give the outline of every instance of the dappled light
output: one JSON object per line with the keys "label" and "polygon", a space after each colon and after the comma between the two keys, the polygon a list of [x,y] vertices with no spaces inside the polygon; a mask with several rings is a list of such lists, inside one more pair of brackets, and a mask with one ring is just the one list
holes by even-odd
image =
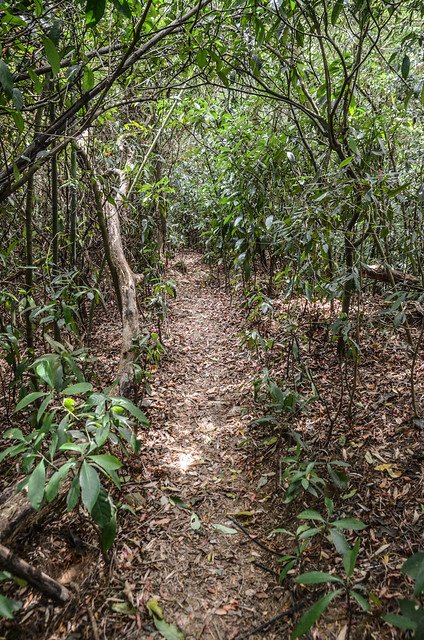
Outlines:
{"label": "dappled light", "polygon": [[424,119],[422,2],[381,0],[185,0],[86,0],[2,0],[0,7],[0,609],[0,636],[6,640],[244,640],[248,638],[336,640],[422,640],[424,631],[424,526],[422,433],[424,428]]}

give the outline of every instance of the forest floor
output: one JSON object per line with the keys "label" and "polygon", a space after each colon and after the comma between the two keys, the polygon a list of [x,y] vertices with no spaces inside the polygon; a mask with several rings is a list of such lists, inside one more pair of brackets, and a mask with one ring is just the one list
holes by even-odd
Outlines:
{"label": "forest floor", "polygon": [[[50,573],[73,591],[72,601],[61,610],[30,593],[16,623],[7,623],[7,639],[80,640],[151,640],[160,638],[146,605],[156,598],[168,623],[176,624],[187,640],[240,640],[244,638],[289,638],[294,615],[282,616],[276,625],[266,623],[297,603],[289,586],[279,585],[277,555],[289,551],[291,542],[283,537],[268,537],[276,526],[294,530],[299,523],[295,515],[311,503],[304,502],[295,510],[283,506],[279,462],[289,446],[284,438],[276,445],[251,426],[260,409],[252,401],[252,380],[261,368],[257,358],[239,343],[246,316],[226,291],[215,282],[197,254],[184,254],[185,273],[172,268],[170,274],[177,284],[177,299],[171,302],[165,333],[166,355],[153,377],[151,392],[142,402],[152,426],[140,433],[141,451],[127,465],[128,481],[120,498],[126,510],[120,511],[120,531],[109,562],[102,560],[93,532],[83,514],[54,515],[14,547],[20,554]],[[350,461],[355,489],[348,496],[350,514],[373,523],[366,545],[367,560],[361,575],[375,591],[375,606],[378,611],[380,598],[391,600],[399,595],[400,560],[422,537],[416,501],[422,499],[421,450],[418,435],[408,428],[400,429],[407,409],[401,402],[404,377],[399,387],[399,401],[391,406],[395,378],[390,381],[388,358],[372,359],[368,353],[371,380],[365,366],[360,383],[370,396],[362,400],[363,412],[341,441],[339,429],[344,419],[341,414],[333,428],[338,456]],[[103,346],[99,373],[104,380],[114,371],[119,354],[119,320],[108,318],[108,324],[97,327],[97,344]],[[326,417],[323,406],[302,419],[300,427],[308,438],[317,433],[320,456],[324,450]],[[368,620],[355,626],[351,639],[398,638],[397,632],[375,620],[371,630]],[[335,358],[333,368],[320,341],[319,365],[323,373],[323,393],[334,393],[339,375]],[[346,638],[345,613],[341,607],[333,611],[332,620],[314,639]],[[319,568],[326,571],[331,552],[316,545],[310,556]],[[386,408],[393,419],[382,420],[381,411]],[[330,410],[336,413],[337,401],[332,398]],[[397,366],[403,354],[396,350]]]}

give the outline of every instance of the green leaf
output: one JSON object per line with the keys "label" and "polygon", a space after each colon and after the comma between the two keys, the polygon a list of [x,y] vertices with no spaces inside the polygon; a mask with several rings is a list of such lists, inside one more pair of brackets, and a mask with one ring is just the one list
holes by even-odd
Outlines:
{"label": "green leaf", "polygon": [[356,562],[360,549],[360,540],[358,537],[352,549],[350,549],[344,554],[343,559],[343,563],[346,573],[347,577],[351,577],[353,573],[355,568]]}
{"label": "green leaf", "polygon": [[116,406],[121,407],[127,410],[131,414],[141,423],[146,426],[148,426],[149,422],[145,414],[134,404],[126,398],[118,397],[120,398],[113,398],[112,406]]}
{"label": "green leaf", "polygon": [[390,613],[383,615],[383,620],[388,623],[401,629],[406,630],[415,630],[417,624],[411,620],[411,619],[401,615],[397,614]]}
{"label": "green leaf", "polygon": [[359,531],[364,529],[368,526],[360,520],[355,518],[344,518],[332,522],[331,524],[338,529],[355,530]]}
{"label": "green leaf", "polygon": [[39,464],[35,468],[30,477],[28,481],[28,497],[29,501],[35,510],[38,510],[41,506],[43,499],[45,487],[45,477],[46,477],[44,460],[41,460]]}
{"label": "green leaf", "polygon": [[17,88],[15,87],[12,92],[12,101],[17,111],[21,111],[24,105],[24,102],[23,97],[21,91]]}
{"label": "green leaf", "polygon": [[342,593],[341,589],[337,590],[327,594],[320,599],[303,614],[299,622],[295,628],[291,636],[291,640],[295,640],[304,634],[309,631],[309,630],[327,608],[333,599]]}
{"label": "green leaf", "polygon": [[160,634],[166,640],[184,640],[185,637],[175,624],[168,623],[163,619],[154,618],[154,623],[157,630]]}
{"label": "green leaf", "polygon": [[20,609],[22,605],[22,603],[18,601],[10,599],[2,594],[0,594],[0,618],[14,619],[14,613]]}
{"label": "green leaf", "polygon": [[132,15],[130,7],[127,1],[128,0],[112,0],[112,3],[119,13],[123,15],[127,18],[131,18]]}
{"label": "green leaf", "polygon": [[312,520],[317,520],[324,523],[325,521],[321,514],[318,512],[312,509],[307,509],[297,514],[297,518],[301,519]]}
{"label": "green leaf", "polygon": [[13,80],[13,76],[9,68],[2,58],[0,60],[0,82],[8,98],[12,98],[13,94],[14,84]]}
{"label": "green leaf", "polygon": [[173,505],[183,510],[190,510],[190,507],[180,498],[178,496],[172,495],[173,496],[169,496],[169,502]]}
{"label": "green leaf", "polygon": [[71,484],[71,486],[68,492],[67,499],[67,510],[70,511],[74,509],[78,502],[80,497],[80,487],[79,480],[78,476],[75,476]]}
{"label": "green leaf", "polygon": [[91,516],[96,524],[102,529],[106,527],[112,518],[112,507],[111,502],[105,489],[101,486],[97,500],[91,511]]}
{"label": "green leaf", "polygon": [[53,500],[57,497],[61,483],[63,482],[67,475],[70,469],[76,464],[75,461],[69,461],[57,470],[51,477],[46,487],[45,492],[45,497],[50,504]]}
{"label": "green leaf", "polygon": [[409,557],[406,561],[402,567],[402,572],[407,575],[411,577],[415,580],[414,595],[418,596],[422,592],[424,591],[424,552],[419,552]]}
{"label": "green leaf", "polygon": [[40,96],[43,90],[43,83],[33,69],[29,68],[28,70],[28,74],[34,85],[34,89],[37,94]]}
{"label": "green leaf", "polygon": [[336,0],[331,15],[331,25],[335,25],[338,19],[343,8],[343,0]]}
{"label": "green leaf", "polygon": [[49,404],[52,400],[53,399],[53,395],[52,394],[48,394],[43,401],[40,406],[37,413],[37,423],[40,423],[43,416]]}
{"label": "green leaf", "polygon": [[98,24],[102,17],[103,17],[106,5],[106,0],[87,0],[85,11],[86,15],[86,25],[93,27]]}
{"label": "green leaf", "polygon": [[370,607],[369,602],[360,594],[356,591],[352,589],[351,594],[351,595],[356,601],[359,605],[364,611],[369,611]]}
{"label": "green leaf", "polygon": [[91,384],[87,382],[81,382],[69,386],[62,390],[61,393],[63,395],[68,395],[68,396],[84,394],[93,391],[93,388]]}
{"label": "green leaf", "polygon": [[349,546],[345,537],[342,533],[335,529],[330,529],[330,537],[338,553],[342,556],[349,551]]}
{"label": "green leaf", "polygon": [[82,464],[79,475],[79,479],[81,490],[82,501],[90,514],[98,498],[101,486],[98,474],[94,467],[84,461]]}
{"label": "green leaf", "polygon": [[348,165],[353,161],[355,156],[351,156],[346,158],[339,164],[339,168],[342,168]]}
{"label": "green leaf", "polygon": [[114,471],[120,469],[122,466],[122,462],[116,457],[110,454],[101,454],[99,455],[91,455],[87,458],[91,461],[95,463],[105,471],[108,472]]}
{"label": "green leaf", "polygon": [[112,516],[107,524],[101,528],[101,546],[103,552],[107,552],[112,546],[116,537],[117,529],[117,522],[116,515],[113,511]]}
{"label": "green leaf", "polygon": [[409,55],[405,54],[402,61],[401,68],[401,74],[404,79],[407,79],[409,75],[410,69],[410,60]]}
{"label": "green leaf", "polygon": [[91,68],[87,66],[84,70],[83,77],[83,92],[86,93],[90,91],[93,87],[95,82],[94,75],[94,74]]}
{"label": "green leaf", "polygon": [[162,610],[156,598],[153,598],[147,602],[147,607],[157,630],[165,640],[184,640],[185,636],[178,628],[178,627],[165,621]]}
{"label": "green leaf", "polygon": [[343,580],[339,577],[328,573],[317,571],[312,571],[300,575],[294,580],[299,584],[317,584],[337,582],[338,583],[343,583]]}
{"label": "green leaf", "polygon": [[11,114],[17,128],[20,133],[24,133],[23,132],[25,128],[25,123],[23,118],[20,112],[18,111],[12,111],[12,113]]}
{"label": "green leaf", "polygon": [[32,392],[23,398],[22,398],[15,408],[15,412],[19,412],[20,411],[36,400],[47,395],[47,393],[45,392]]}
{"label": "green leaf", "polygon": [[55,76],[59,73],[60,69],[60,56],[55,45],[50,38],[46,36],[42,36],[42,40],[44,47],[45,53],[48,61],[51,67],[53,75]]}

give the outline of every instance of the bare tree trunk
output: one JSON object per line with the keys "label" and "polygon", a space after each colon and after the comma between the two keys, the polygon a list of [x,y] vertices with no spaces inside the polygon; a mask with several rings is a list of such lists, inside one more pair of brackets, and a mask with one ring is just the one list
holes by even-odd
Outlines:
{"label": "bare tree trunk", "polygon": [[130,395],[134,390],[134,369],[133,365],[137,347],[137,340],[140,334],[140,315],[137,303],[137,295],[136,286],[141,277],[133,272],[126,258],[123,247],[119,214],[123,205],[123,201],[128,189],[128,182],[124,172],[116,171],[119,176],[120,182],[115,204],[105,202],[105,213],[110,241],[111,254],[118,276],[122,305],[122,342],[120,362],[118,368],[117,381],[120,395]]}

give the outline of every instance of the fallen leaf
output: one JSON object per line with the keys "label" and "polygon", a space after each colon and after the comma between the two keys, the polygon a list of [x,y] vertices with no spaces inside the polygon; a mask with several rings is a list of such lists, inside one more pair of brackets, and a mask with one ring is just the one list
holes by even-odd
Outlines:
{"label": "fallen leaf", "polygon": [[237,534],[238,532],[237,530],[220,524],[212,524],[212,527],[224,534],[231,535]]}

